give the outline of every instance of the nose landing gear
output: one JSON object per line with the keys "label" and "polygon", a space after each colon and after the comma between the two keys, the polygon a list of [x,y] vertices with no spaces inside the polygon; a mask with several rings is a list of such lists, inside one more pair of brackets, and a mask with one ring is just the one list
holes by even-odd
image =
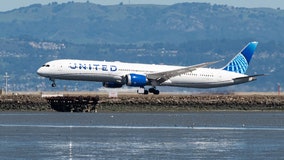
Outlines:
{"label": "nose landing gear", "polygon": [[51,79],[49,80],[53,82],[52,83],[51,86],[54,87],[56,87],[55,79]]}

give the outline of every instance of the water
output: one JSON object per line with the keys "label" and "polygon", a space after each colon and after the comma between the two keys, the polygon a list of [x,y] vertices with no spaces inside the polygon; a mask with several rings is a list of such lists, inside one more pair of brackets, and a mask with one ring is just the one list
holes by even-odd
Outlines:
{"label": "water", "polygon": [[77,113],[5,113],[0,113],[0,159],[284,159],[284,113],[280,112],[218,112],[174,113],[99,113],[95,114]]}

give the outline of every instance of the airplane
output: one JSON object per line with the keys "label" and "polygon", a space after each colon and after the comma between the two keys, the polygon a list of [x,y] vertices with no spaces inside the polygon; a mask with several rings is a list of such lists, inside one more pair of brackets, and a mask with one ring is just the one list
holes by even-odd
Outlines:
{"label": "airplane", "polygon": [[[208,62],[190,66],[156,65],[156,64],[129,63],[125,63],[117,61],[112,62],[108,61],[96,61],[86,60],[66,59],[54,60],[46,63],[37,70],[37,75],[49,78],[52,82],[52,87],[56,87],[55,79],[69,80],[90,81],[102,82],[102,85],[107,88],[120,88],[124,85],[134,87],[141,87],[137,92],[143,94],[152,93],[156,95],[160,93],[156,88],[158,86],[169,86],[195,88],[211,88],[229,86],[254,81],[258,76],[262,76],[264,74],[252,75],[246,75],[245,73],[247,70],[251,59],[257,46],[258,42],[253,41],[249,43],[228,63],[224,67],[215,69],[213,68],[204,68],[220,61]],[[144,86],[152,86],[147,90]]]}

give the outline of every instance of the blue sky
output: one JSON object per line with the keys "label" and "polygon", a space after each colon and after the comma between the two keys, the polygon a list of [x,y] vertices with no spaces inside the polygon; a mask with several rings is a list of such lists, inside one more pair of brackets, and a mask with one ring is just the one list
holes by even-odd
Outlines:
{"label": "blue sky", "polygon": [[[168,5],[176,3],[187,2],[205,2],[213,4],[226,4],[231,6],[242,7],[253,8],[258,7],[279,8],[284,9],[284,1],[282,0],[89,0],[89,2],[96,3],[96,4],[109,5],[120,4],[118,3],[123,2],[125,4],[130,4],[128,3],[135,4],[164,4]],[[47,4],[53,2],[63,3],[71,1],[78,2],[85,2],[88,0],[41,0],[37,1],[33,0],[2,0],[1,3],[0,7],[0,11],[7,11],[9,10],[27,6],[36,3]]]}

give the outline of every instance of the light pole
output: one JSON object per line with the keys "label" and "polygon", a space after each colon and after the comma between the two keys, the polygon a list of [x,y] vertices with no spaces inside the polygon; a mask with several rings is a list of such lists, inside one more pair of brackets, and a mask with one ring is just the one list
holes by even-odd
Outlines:
{"label": "light pole", "polygon": [[7,94],[8,90],[8,79],[10,76],[9,77],[7,72],[6,71],[4,76],[5,80],[5,94]]}
{"label": "light pole", "polygon": [[278,87],[278,96],[280,96],[281,90],[281,88],[280,83],[277,83]]}

